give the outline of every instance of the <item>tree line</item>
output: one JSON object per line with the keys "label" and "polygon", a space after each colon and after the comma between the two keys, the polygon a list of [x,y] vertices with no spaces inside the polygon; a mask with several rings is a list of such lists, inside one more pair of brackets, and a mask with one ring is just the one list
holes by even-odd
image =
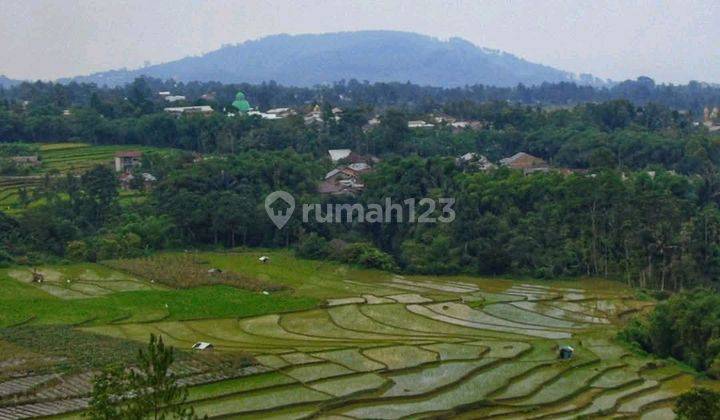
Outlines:
{"label": "tree line", "polygon": [[[705,106],[720,106],[720,86],[692,81],[685,85],[657,84],[647,76],[602,87],[597,87],[569,82],[547,83],[531,86],[520,84],[514,87],[502,87],[476,85],[454,88],[429,87],[409,83],[385,82],[372,83],[352,80],[308,88],[283,86],[271,81],[256,85],[244,83],[236,84],[223,84],[216,82],[180,82],[143,77],[127,85],[110,88],[94,84],[70,82],[66,84],[47,82],[24,82],[11,87],[0,87],[0,102],[15,102],[30,101],[42,106],[50,105],[65,108],[101,105],[127,100],[132,103],[138,99],[138,95],[168,91],[175,95],[187,96],[189,103],[229,105],[239,90],[245,92],[251,102],[262,110],[286,106],[300,106],[315,102],[330,102],[347,106],[370,106],[382,109],[399,108],[422,112],[428,112],[440,106],[455,102],[483,102],[498,101],[529,105],[567,106],[591,102],[598,103],[622,99],[641,105],[655,103],[677,110],[686,110],[700,116]],[[106,107],[105,112],[121,113],[128,112],[128,107]],[[149,111],[149,104],[145,103],[144,111]]]}

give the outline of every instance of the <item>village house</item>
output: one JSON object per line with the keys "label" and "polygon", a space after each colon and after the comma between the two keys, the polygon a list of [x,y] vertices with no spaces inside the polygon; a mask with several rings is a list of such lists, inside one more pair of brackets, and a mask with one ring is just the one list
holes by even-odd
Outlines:
{"label": "village house", "polygon": [[143,154],[139,151],[124,151],[116,153],[114,158],[115,166],[115,172],[121,172],[126,173],[141,165],[141,161]]}
{"label": "village house", "polygon": [[259,116],[263,119],[271,120],[282,119],[290,116],[295,115],[295,111],[290,108],[274,108],[276,109],[271,109],[265,112],[261,112],[256,110],[249,111],[247,115],[255,115]]}
{"label": "village house", "polygon": [[322,194],[339,195],[346,194],[353,195],[360,192],[365,188],[360,178],[360,173],[348,167],[336,168],[327,173],[324,179],[319,185],[317,191]]}
{"label": "village house", "polygon": [[456,122],[456,118],[453,117],[445,114],[440,114],[438,115],[434,115],[432,116],[432,120],[437,124],[451,124],[455,122]]}
{"label": "village house", "polygon": [[436,125],[425,122],[425,121],[420,120],[414,120],[412,121],[408,121],[408,128],[432,128]]}
{"label": "village house", "polygon": [[[118,177],[118,180],[122,189],[125,190],[132,190],[133,186],[136,176],[131,173],[127,172]],[[142,173],[138,176],[140,176],[142,180],[142,185],[145,190],[150,190],[157,181],[156,177],[149,173]]]}
{"label": "village house", "polygon": [[335,195],[348,194],[353,195],[360,192],[364,189],[364,184],[361,179],[363,174],[370,172],[372,168],[371,164],[379,162],[379,159],[373,156],[363,156],[355,153],[348,149],[337,149],[328,151],[333,163],[343,161],[347,165],[340,166],[327,173],[317,189],[318,193]]}
{"label": "village house", "polygon": [[454,133],[460,132],[466,129],[479,130],[483,128],[483,124],[478,121],[456,121],[449,124],[452,129]]}
{"label": "village house", "polygon": [[346,158],[350,156],[352,152],[351,149],[330,149],[332,150],[328,150],[328,153],[332,162],[335,163]]}
{"label": "village house", "polygon": [[207,92],[209,93],[204,93],[200,98],[207,101],[215,101],[216,99],[216,93],[214,92]]}
{"label": "village house", "polygon": [[519,152],[512,156],[500,160],[500,164],[511,169],[522,170],[525,175],[536,172],[548,172],[550,168],[549,164],[542,159],[523,152]]}
{"label": "village house", "polygon": [[316,123],[322,123],[323,121],[322,116],[322,112],[320,106],[316,104],[311,111],[304,116],[304,121],[306,125],[310,125]]}
{"label": "village house", "polygon": [[185,114],[199,114],[208,115],[213,112],[213,108],[207,105],[203,105],[201,106],[175,107],[168,107],[164,108],[164,111],[173,115],[179,116]]}
{"label": "village house", "polygon": [[169,95],[164,97],[164,100],[170,103],[172,103],[186,100],[186,97],[181,95]]}
{"label": "village house", "polygon": [[486,156],[477,153],[471,152],[465,154],[461,156],[456,159],[456,164],[460,167],[469,168],[475,170],[486,171],[497,168]]}
{"label": "village house", "polygon": [[30,156],[17,156],[9,158],[15,163],[20,166],[28,166],[37,167],[41,165],[41,161],[39,159],[37,155],[32,155]]}
{"label": "village house", "polygon": [[276,108],[270,109],[266,112],[267,114],[275,116],[276,119],[286,118],[291,116],[296,115],[296,112],[291,108],[286,107],[282,108]]}
{"label": "village house", "polygon": [[720,131],[720,124],[717,123],[720,121],[720,109],[717,107],[711,108],[705,107],[703,114],[703,125],[711,132],[715,132]]}

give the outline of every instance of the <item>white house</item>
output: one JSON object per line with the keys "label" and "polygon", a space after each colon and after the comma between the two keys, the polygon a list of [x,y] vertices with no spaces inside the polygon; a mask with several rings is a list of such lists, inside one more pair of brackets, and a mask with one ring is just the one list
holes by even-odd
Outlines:
{"label": "white house", "polygon": [[176,107],[170,107],[164,108],[164,111],[174,115],[190,114],[199,113],[207,115],[213,112],[212,107],[207,105],[200,106]]}
{"label": "white house", "polygon": [[333,150],[328,150],[328,152],[330,156],[332,162],[337,162],[348,157],[349,157],[352,152],[351,149],[331,149]]}
{"label": "white house", "polygon": [[128,172],[136,167],[141,165],[141,161],[143,154],[139,151],[122,151],[116,153],[114,158],[115,168],[116,172]]}
{"label": "white house", "polygon": [[170,103],[181,101],[185,101],[186,99],[186,97],[181,95],[166,95],[168,96],[164,96],[164,100]]}
{"label": "white house", "polygon": [[434,127],[434,124],[431,124],[421,120],[416,120],[414,121],[409,121],[408,124],[408,128],[430,128]]}
{"label": "white house", "polygon": [[193,350],[197,350],[204,351],[215,349],[212,343],[206,342],[196,342],[192,347]]}

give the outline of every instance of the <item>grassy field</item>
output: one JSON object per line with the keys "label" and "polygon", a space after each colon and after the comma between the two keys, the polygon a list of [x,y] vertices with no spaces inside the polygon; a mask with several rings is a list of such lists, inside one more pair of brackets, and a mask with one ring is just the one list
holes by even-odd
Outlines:
{"label": "grassy field", "polygon": [[[633,291],[617,283],[589,279],[563,282],[534,282],[464,277],[399,276],[391,273],[353,268],[330,262],[299,260],[284,250],[193,254],[193,263],[284,287],[281,291],[266,294],[225,285],[208,285],[204,278],[196,288],[190,280],[179,289],[152,280],[156,270],[133,268],[132,261],[113,265],[82,264],[38,268],[48,281],[40,285],[29,281],[27,268],[14,267],[0,272],[0,345],[4,360],[0,360],[0,377],[13,366],[33,366],[38,373],[65,362],[69,376],[130,353],[152,333],[161,334],[167,342],[183,351],[199,340],[215,344],[214,358],[251,355],[256,359],[255,372],[239,371],[235,368],[185,368],[192,404],[199,415],[239,418],[302,418],[315,416],[331,418],[420,418],[436,416],[525,418],[594,416],[667,417],[677,395],[699,381],[714,387],[718,384],[699,378],[679,365],[634,354],[613,338],[629,313],[638,313],[654,302],[635,300]],[[56,400],[44,398],[55,384],[17,385],[14,381],[4,388],[29,386],[13,404],[75,417],[80,413],[69,407],[83,392],[63,394],[65,407],[47,405]],[[573,345],[576,354],[569,360],[558,360],[557,351],[561,345]],[[73,348],[74,343],[100,350],[91,356]],[[11,396],[3,396],[3,383],[0,379],[0,416]],[[182,257],[181,252],[157,256],[157,261]],[[199,362],[188,354],[182,362],[191,367]],[[257,259],[268,254],[271,262],[264,264]],[[33,384],[45,378],[35,374]]]}

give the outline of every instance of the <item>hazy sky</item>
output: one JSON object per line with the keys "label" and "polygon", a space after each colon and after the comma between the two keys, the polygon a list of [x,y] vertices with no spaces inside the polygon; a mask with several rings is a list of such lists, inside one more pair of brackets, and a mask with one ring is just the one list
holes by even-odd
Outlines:
{"label": "hazy sky", "polygon": [[276,33],[314,33],[369,29],[387,29],[411,31],[444,38],[459,36],[480,46],[507,51],[529,60],[574,72],[589,72],[599,77],[621,80],[647,74],[659,81],[684,82],[692,79],[720,83],[720,0],[474,0],[385,0],[381,1],[285,0],[0,0],[0,73],[13,78],[34,78],[51,79],[123,67],[136,68],[146,61],[158,63],[213,50],[227,43],[236,43]]}

